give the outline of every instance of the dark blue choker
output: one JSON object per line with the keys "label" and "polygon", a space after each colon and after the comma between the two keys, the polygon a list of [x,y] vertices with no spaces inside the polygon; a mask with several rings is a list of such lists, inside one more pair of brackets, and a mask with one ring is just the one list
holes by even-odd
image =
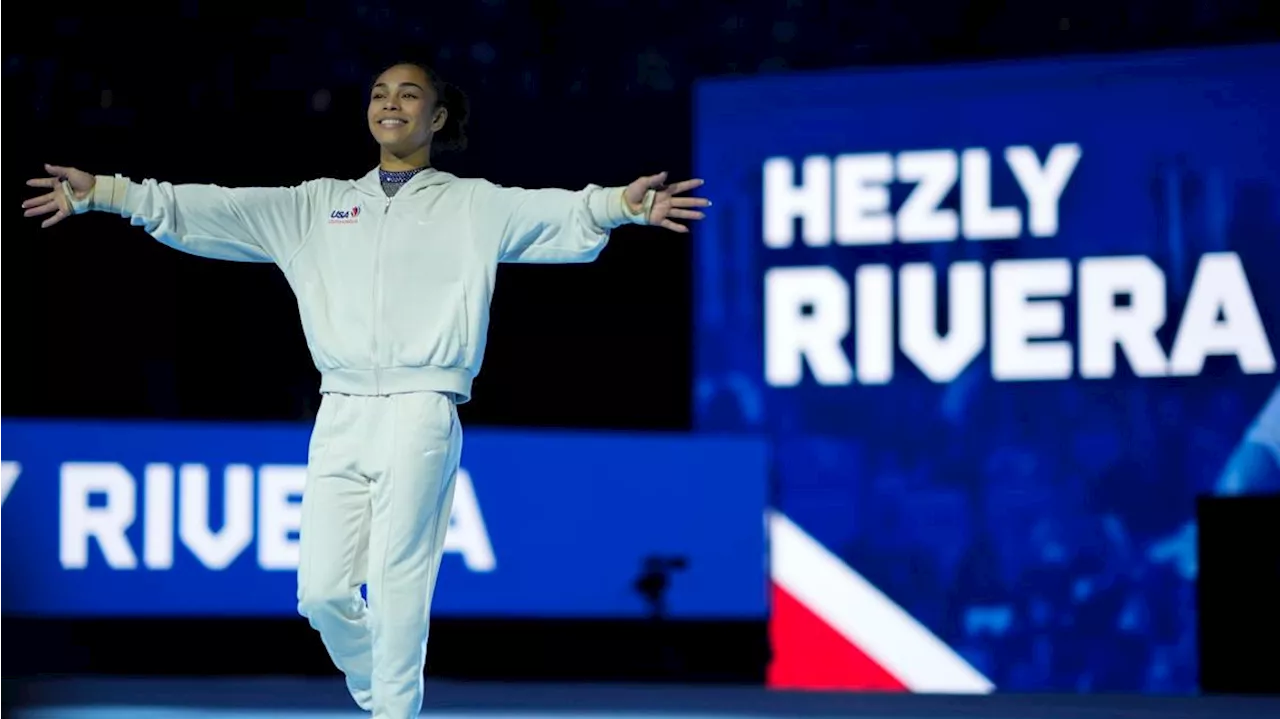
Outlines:
{"label": "dark blue choker", "polygon": [[416,175],[426,169],[426,167],[402,171],[390,171],[379,168],[380,182],[384,184],[402,184],[406,183]]}

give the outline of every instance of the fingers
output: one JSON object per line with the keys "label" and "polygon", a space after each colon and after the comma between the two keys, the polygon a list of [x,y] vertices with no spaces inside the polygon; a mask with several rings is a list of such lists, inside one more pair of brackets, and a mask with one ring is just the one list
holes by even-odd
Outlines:
{"label": "fingers", "polygon": [[665,219],[661,221],[660,226],[668,230],[684,234],[689,232],[688,228],[685,226],[670,220]]}
{"label": "fingers", "polygon": [[710,207],[712,204],[710,200],[703,198],[674,197],[669,200],[672,207],[682,208],[697,207]]}
{"label": "fingers", "polygon": [[66,211],[59,208],[55,214],[41,223],[41,228],[46,229],[56,224],[64,219],[68,216]]}
{"label": "fingers", "polygon": [[702,186],[705,182],[701,179],[692,179],[672,184],[665,190],[671,194],[681,194]]}
{"label": "fingers", "polygon": [[647,186],[651,189],[658,189],[664,186],[669,173],[664,171],[655,175],[644,178]]}
{"label": "fingers", "polygon": [[51,177],[29,179],[26,184],[30,187],[47,189],[51,191],[23,201],[24,217],[30,218],[45,215],[51,215],[41,223],[41,228],[50,228],[72,214],[62,194],[61,184],[74,169],[45,163],[44,167]]}
{"label": "fingers", "polygon": [[704,185],[705,181],[701,179],[693,179],[680,182],[670,185],[665,185],[669,173],[664,171],[658,174],[641,178],[644,184],[651,189],[659,189],[668,194],[680,194],[695,189]]}
{"label": "fingers", "polygon": [[667,216],[672,218],[698,220],[705,219],[705,213],[698,211],[673,208],[668,211]]}
{"label": "fingers", "polygon": [[52,192],[25,200],[22,204],[23,209],[27,209],[57,201],[56,193]]}
{"label": "fingers", "polygon": [[[49,201],[29,208],[24,211],[24,217],[30,218],[59,211],[62,209],[56,201]],[[24,207],[26,206],[24,202]]]}

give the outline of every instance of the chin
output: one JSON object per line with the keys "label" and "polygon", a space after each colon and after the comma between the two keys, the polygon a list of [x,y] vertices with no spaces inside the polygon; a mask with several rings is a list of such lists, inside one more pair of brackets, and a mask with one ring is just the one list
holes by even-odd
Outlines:
{"label": "chin", "polygon": [[374,132],[373,137],[380,147],[390,152],[397,154],[409,145],[408,138],[401,133],[395,132]]}

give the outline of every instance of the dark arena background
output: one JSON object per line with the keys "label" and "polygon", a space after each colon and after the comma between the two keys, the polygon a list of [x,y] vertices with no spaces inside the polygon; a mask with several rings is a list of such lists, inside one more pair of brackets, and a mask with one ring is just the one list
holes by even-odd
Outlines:
{"label": "dark arena background", "polygon": [[521,188],[620,186],[649,173],[702,178],[713,205],[688,235],[626,225],[592,264],[500,266],[483,368],[460,415],[466,434],[431,623],[424,716],[516,719],[801,717],[1030,719],[1280,717],[1280,282],[1280,12],[1264,0],[1070,2],[482,0],[459,2],[66,3],[13,11],[4,58],[3,483],[2,699],[6,716],[75,719],[360,717],[318,636],[297,613],[298,528],[308,442],[322,395],[291,289],[277,266],[205,260],[167,248],[124,220],[95,213],[44,230],[17,210],[48,162],[102,174],[243,188],[362,176],[378,162],[364,115],[373,75],[397,60],[423,60],[471,97],[468,150],[439,157],[439,169]]}

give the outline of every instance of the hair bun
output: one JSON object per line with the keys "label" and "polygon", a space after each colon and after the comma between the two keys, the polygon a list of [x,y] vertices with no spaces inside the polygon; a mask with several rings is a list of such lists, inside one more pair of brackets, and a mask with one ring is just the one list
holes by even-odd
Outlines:
{"label": "hair bun", "polygon": [[459,88],[446,82],[440,81],[437,87],[440,103],[449,112],[444,127],[436,134],[432,144],[433,154],[437,152],[456,152],[465,150],[467,145],[466,129],[470,111],[468,98]]}

